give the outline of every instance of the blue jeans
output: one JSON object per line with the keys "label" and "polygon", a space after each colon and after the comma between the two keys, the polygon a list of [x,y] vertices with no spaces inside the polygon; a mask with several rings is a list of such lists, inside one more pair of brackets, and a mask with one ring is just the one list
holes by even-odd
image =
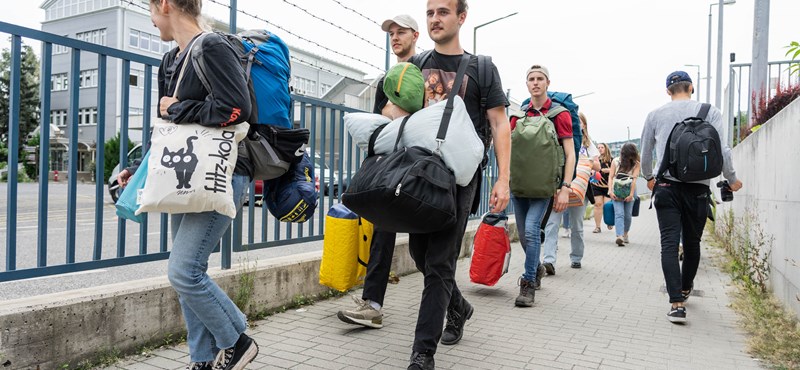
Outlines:
{"label": "blue jeans", "polygon": [[[621,237],[625,234],[627,234],[630,229],[632,220],[632,213],[634,201],[627,202],[614,200],[613,202],[615,222],[615,232],[617,237]],[[633,197],[637,196],[635,193]]]}
{"label": "blue jeans", "polygon": [[[247,325],[246,317],[219,286],[207,274],[209,257],[231,222],[230,218],[215,211],[199,213],[173,214],[171,218],[171,227],[173,244],[168,263],[168,277],[171,284],[178,294],[180,304],[187,328],[187,341],[192,362],[204,362],[213,361],[217,352],[221,349],[233,347],[241,334],[245,332]],[[244,190],[250,181],[248,176],[234,175],[232,179],[233,199],[238,210],[244,202]]]}
{"label": "blue jeans", "polygon": [[545,227],[545,240],[543,246],[543,262],[555,264],[558,244],[558,234],[559,224],[562,218],[569,223],[571,248],[570,261],[580,263],[584,254],[583,225],[586,204],[580,206],[568,207],[566,211],[559,213],[552,213]]}
{"label": "blue jeans", "polygon": [[551,198],[520,198],[512,196],[512,200],[515,208],[515,216],[521,245],[526,253],[526,257],[524,265],[525,270],[522,278],[527,281],[534,281],[538,267],[540,263],[541,235],[541,224],[551,202]]}

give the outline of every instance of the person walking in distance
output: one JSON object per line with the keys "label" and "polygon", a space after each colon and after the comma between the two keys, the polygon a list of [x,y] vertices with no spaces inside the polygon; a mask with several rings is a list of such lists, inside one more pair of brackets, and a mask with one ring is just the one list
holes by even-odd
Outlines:
{"label": "person walking in distance", "polygon": [[[709,158],[722,162],[721,171],[733,192],[742,189],[742,182],[737,179],[730,149],[723,137],[724,130],[721,112],[715,107],[692,100],[693,86],[690,76],[684,70],[668,74],[666,85],[671,101],[653,111],[647,116],[642,134],[642,174],[648,182],[647,186],[653,193],[653,204],[656,209],[661,239],[661,264],[671,307],[666,316],[671,323],[684,323],[687,317],[685,302],[691,295],[700,259],[700,242],[708,214],[709,188],[710,178],[691,181],[680,181],[681,174],[671,172],[665,159],[674,128],[688,118],[697,117],[713,127],[710,139],[720,143],[720,153],[709,152],[709,156],[718,154],[722,158]],[[684,254],[682,267],[678,257],[678,247],[682,238]],[[655,148],[659,173],[653,173],[652,155]],[[715,178],[719,173],[710,175]]]}
{"label": "person walking in distance", "polygon": [[[159,95],[158,116],[178,124],[190,122],[208,126],[221,126],[238,124],[248,119],[252,113],[250,96],[246,76],[236,53],[223,37],[215,33],[204,34],[199,22],[202,5],[201,0],[150,0],[150,18],[164,41],[175,41],[178,46],[163,56],[158,73],[158,89]],[[246,317],[219,286],[207,274],[209,256],[232,220],[228,217],[213,211],[209,212],[170,215],[173,243],[169,258],[167,275],[172,286],[177,292],[187,330],[190,363],[187,368],[191,370],[221,370],[242,369],[256,357],[259,346],[245,333],[247,326]],[[241,160],[237,162],[232,181],[234,204],[240,209],[245,199],[245,189],[251,180]],[[206,59],[208,82],[214,92],[207,91],[194,69],[193,63],[183,63],[193,47],[202,49],[201,57]],[[117,178],[123,187],[136,168],[130,168],[121,172]],[[179,74],[183,76],[180,88],[176,87]]]}
{"label": "person walking in distance", "polygon": [[[536,142],[515,144],[514,150],[517,150],[517,145],[560,145],[559,152],[563,152],[566,159],[563,169],[562,183],[558,185],[558,190],[552,189],[555,195],[544,197],[526,197],[515,193],[512,197],[520,242],[526,254],[524,272],[519,281],[520,292],[514,303],[520,307],[531,307],[535,299],[535,290],[541,289],[541,280],[545,273],[546,267],[540,261],[541,245],[542,241],[541,233],[543,226],[547,224],[550,211],[561,212],[567,209],[571,183],[575,169],[576,157],[572,133],[572,121],[569,111],[560,106],[556,106],[548,96],[547,92],[550,85],[550,70],[540,65],[534,65],[526,72],[526,83],[531,99],[525,113],[526,117],[542,117],[547,120],[546,125],[553,124],[558,140],[558,144]],[[513,116],[510,123],[512,130],[517,130],[519,117]],[[557,238],[558,221],[560,217],[554,219],[555,235],[551,238]],[[521,158],[520,161],[541,161],[541,158]],[[557,166],[553,163],[548,163],[544,166]],[[536,176],[526,173],[521,176]],[[550,272],[555,273],[554,267]],[[560,109],[559,113],[555,114]]]}
{"label": "person walking in distance", "polygon": [[[510,140],[509,122],[504,109],[508,105],[497,69],[487,57],[467,55],[460,43],[460,30],[467,17],[468,5],[466,0],[428,0],[426,9],[427,29],[430,37],[434,42],[434,50],[415,55],[408,61],[420,67],[427,81],[433,75],[440,76],[436,80],[442,83],[453,79],[465,54],[469,61],[461,89],[457,91],[445,90],[440,98],[445,99],[452,94],[460,94],[477,133],[484,143],[485,150],[493,140],[498,168],[498,178],[491,189],[489,201],[491,212],[498,213],[504,211],[509,201],[509,174]],[[468,186],[458,186],[456,192],[456,221],[453,226],[429,234],[409,234],[409,250],[417,268],[424,274],[424,283],[410,361],[408,369],[435,369],[434,357],[439,340],[446,345],[456,344],[462,339],[465,323],[472,316],[474,309],[462,295],[455,282],[455,270],[469,214],[476,211],[477,200],[476,194],[483,176],[479,167]],[[442,325],[446,318],[446,324],[443,332]],[[478,65],[487,67],[479,70]],[[482,81],[491,81],[484,85]]]}
{"label": "person walking in distance", "polygon": [[640,172],[640,166],[639,155],[635,144],[631,143],[625,143],[620,151],[620,156],[612,161],[609,176],[610,180],[608,194],[613,201],[616,239],[615,240],[616,244],[621,247],[629,242],[629,231],[631,226],[634,201],[636,195],[636,181]]}
{"label": "person walking in distance", "polygon": [[600,154],[599,158],[600,168],[597,172],[599,173],[599,179],[591,183],[592,192],[595,198],[594,209],[595,228],[593,233],[600,233],[603,214],[603,207],[606,202],[610,200],[608,196],[608,187],[610,168],[612,160],[610,149],[606,143],[600,143],[597,147]]}
{"label": "person walking in distance", "polygon": [[[383,230],[376,227],[373,234],[366,274],[361,298],[353,296],[356,306],[353,310],[340,310],[336,317],[345,322],[373,328],[383,328],[383,315],[382,308],[389,278],[396,237],[396,233]],[[398,63],[406,61],[415,54],[416,44],[419,35],[417,22],[410,15],[399,15],[382,23],[382,30],[389,33],[392,48],[397,58]],[[383,91],[383,78],[378,84],[376,92],[376,100],[373,112],[391,117],[406,115],[401,109],[390,102]]]}
{"label": "person walking in distance", "polygon": [[[571,205],[565,211],[552,214],[545,227],[545,239],[543,245],[543,256],[542,260],[547,275],[555,275],[556,270],[555,267],[557,256],[558,243],[559,239],[557,234],[559,222],[562,218],[569,221],[569,226],[568,226],[571,249],[570,258],[571,262],[570,267],[576,269],[582,268],[582,260],[585,247],[583,237],[583,226],[586,204],[589,200],[586,197],[580,205]],[[585,115],[580,111],[579,116],[581,121],[582,139],[579,155],[579,160],[586,161],[591,161],[593,169],[598,170],[600,166],[598,158],[599,156],[599,151],[592,142],[587,129],[587,120]],[[587,191],[586,196],[591,196]]]}

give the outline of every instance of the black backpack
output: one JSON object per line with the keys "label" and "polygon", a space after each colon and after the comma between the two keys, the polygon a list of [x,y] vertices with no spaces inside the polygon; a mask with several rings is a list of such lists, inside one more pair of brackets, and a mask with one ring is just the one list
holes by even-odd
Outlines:
{"label": "black backpack", "polygon": [[662,179],[666,171],[669,170],[670,175],[679,181],[688,182],[711,179],[721,175],[723,163],[722,147],[719,132],[706,120],[711,104],[703,103],[697,117],[689,117],[675,124],[669,136],[665,150],[665,154],[657,175],[658,180]]}

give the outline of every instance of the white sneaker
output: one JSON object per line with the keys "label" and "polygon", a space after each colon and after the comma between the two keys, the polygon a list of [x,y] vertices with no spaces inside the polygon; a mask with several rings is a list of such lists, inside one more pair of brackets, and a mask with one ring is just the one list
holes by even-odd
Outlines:
{"label": "white sneaker", "polygon": [[570,238],[571,236],[571,234],[570,229],[565,229],[567,228],[563,229],[562,236],[564,238]]}

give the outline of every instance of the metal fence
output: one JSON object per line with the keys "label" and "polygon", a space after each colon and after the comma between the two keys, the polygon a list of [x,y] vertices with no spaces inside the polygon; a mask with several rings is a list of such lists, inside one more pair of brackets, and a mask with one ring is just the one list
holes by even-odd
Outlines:
{"label": "metal fence", "polygon": [[[728,143],[733,146],[740,142],[743,135],[743,130],[750,129],[754,98],[751,94],[752,88],[750,82],[751,63],[746,63],[730,64],[727,107],[725,109],[728,122]],[[779,88],[785,88],[790,85],[800,85],[800,73],[791,74],[789,69],[791,65],[799,63],[796,61],[777,61],[768,63],[767,81],[768,87],[765,95],[767,100],[775,96]]]}
{"label": "metal fence", "polygon": [[[141,126],[143,146],[148,144],[153,99],[152,76],[161,61],[153,58],[0,22],[0,34],[11,35],[11,62],[9,107],[8,154],[8,178],[5,205],[5,248],[0,251],[0,259],[5,259],[5,267],[0,272],[0,282],[134,264],[167,259],[169,254],[168,214],[152,215],[139,225],[116,217],[112,203],[106,200],[104,153],[107,132],[120,130],[120,163],[127,163],[131,96],[130,74],[132,62],[144,67],[144,91],[141,95],[143,109]],[[284,224],[269,214],[266,207],[257,207],[256,184],[251,183],[248,205],[239,213],[219,244],[222,268],[231,268],[232,253],[323,239],[326,210],[336,203],[338,194],[344,190],[365,156],[344,130],[343,114],[357,110],[293,94],[294,108],[292,115],[296,126],[308,128],[311,133],[310,150],[320,184],[320,200],[314,217],[303,224]],[[21,211],[18,176],[20,161],[20,70],[23,38],[41,44],[39,145],[38,186],[24,185],[33,194],[28,194]],[[51,89],[54,44],[69,51],[69,103],[65,129],[68,135],[66,201],[50,202],[56,187],[49,182],[50,127]],[[90,90],[80,88],[81,65],[89,59],[98,68],[96,144],[93,185],[79,185],[77,177],[79,120],[81,101]],[[487,198],[498,174],[492,154],[481,191],[480,214],[488,210]],[[108,121],[106,111],[108,86],[117,86],[120,104],[118,121]],[[120,72],[118,76],[108,75],[109,67],[113,62]],[[18,221],[27,223],[20,227]]]}

